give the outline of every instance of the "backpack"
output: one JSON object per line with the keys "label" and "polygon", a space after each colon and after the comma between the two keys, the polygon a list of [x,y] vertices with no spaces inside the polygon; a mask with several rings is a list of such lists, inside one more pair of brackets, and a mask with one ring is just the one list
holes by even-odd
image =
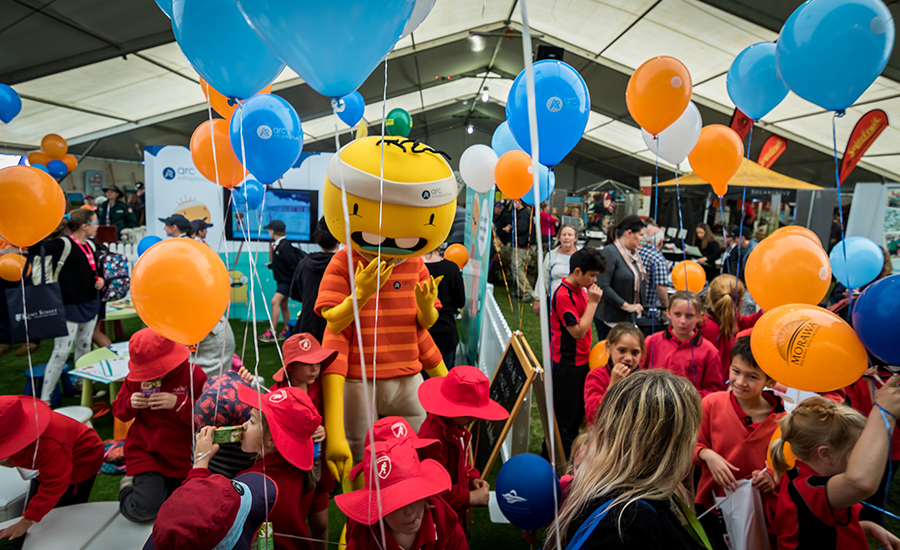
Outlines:
{"label": "backpack", "polygon": [[103,302],[111,302],[119,300],[127,296],[130,288],[130,277],[128,269],[128,262],[124,255],[114,253],[109,253],[101,257],[101,263],[103,276],[105,280],[105,285],[101,290]]}
{"label": "backpack", "polygon": [[289,271],[292,275],[302,258],[306,255],[301,249],[295,246],[292,242],[285,240],[286,246],[281,245],[277,254],[284,259],[286,264],[290,266]]}

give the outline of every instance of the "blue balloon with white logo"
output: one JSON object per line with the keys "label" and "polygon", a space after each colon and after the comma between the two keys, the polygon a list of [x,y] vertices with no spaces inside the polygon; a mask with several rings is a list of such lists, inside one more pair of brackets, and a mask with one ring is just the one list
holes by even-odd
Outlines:
{"label": "blue balloon with white logo", "polygon": [[[555,188],[555,176],[545,165],[539,165],[540,202],[545,202],[549,200],[549,196]],[[531,206],[538,206],[535,204],[534,191],[534,185],[521,199],[525,203]]]}
{"label": "blue balloon with white logo", "polygon": [[556,505],[562,501],[561,489],[559,479],[549,462],[540,456],[532,454],[520,454],[512,457],[503,465],[497,477],[495,486],[497,502],[506,519],[515,526],[524,530],[537,530],[544,527],[555,517]]}
{"label": "blue balloon with white logo", "polygon": [[50,173],[48,169],[45,165],[38,163],[36,163],[31,165],[31,167],[38,169],[48,174]]}
{"label": "blue balloon with white logo", "polygon": [[148,249],[155,244],[162,241],[160,237],[152,235],[149,235],[144,237],[138,242],[137,251],[138,256],[141,256]]}
{"label": "blue balloon with white logo", "polygon": [[835,244],[830,253],[830,260],[832,273],[845,288],[860,288],[874,280],[884,270],[884,254],[881,248],[873,241],[866,237],[848,237],[844,240]]}
{"label": "blue balloon with white logo", "polygon": [[507,120],[500,124],[495,130],[492,136],[491,147],[497,155],[499,157],[508,152],[514,150],[522,150],[509,128],[509,121]]}
{"label": "blue balloon with white logo", "polygon": [[728,94],[735,106],[751,119],[759,120],[773,110],[787,95],[789,91],[787,86],[777,74],[776,59],[776,44],[771,42],[762,42],[750,46],[741,52],[732,63],[727,74],[726,83]]}
{"label": "blue balloon with white logo", "polygon": [[879,0],[809,0],[796,9],[784,24],[778,38],[776,52],[778,74],[791,90],[799,96],[827,110],[842,111],[851,106],[869,87],[884,69],[892,53],[895,36],[895,27],[890,10]]}
{"label": "blue balloon with white logo", "polygon": [[346,124],[351,127],[356,125],[363,118],[365,107],[364,99],[358,91],[354,92],[337,100],[332,100],[337,103],[336,108],[339,118]]}
{"label": "blue balloon with white logo", "polygon": [[22,106],[21,98],[15,90],[9,86],[4,84],[0,84],[0,120],[5,123],[9,123],[21,112]]}
{"label": "blue balloon with white logo", "polygon": [[247,99],[273,82],[286,66],[262,41],[233,2],[225,2],[218,0],[172,0],[172,26],[177,43],[191,65],[209,85],[227,98]]}
{"label": "blue balloon with white logo", "polygon": [[852,321],[854,329],[863,344],[870,353],[889,365],[900,365],[900,348],[895,341],[900,330],[900,275],[894,275],[877,281],[867,287],[853,303]]}
{"label": "blue balloon with white logo", "polygon": [[55,159],[49,161],[47,165],[47,170],[50,175],[55,178],[62,178],[68,174],[68,166],[61,160]]}
{"label": "blue balloon with white logo", "polygon": [[[258,94],[243,102],[240,108],[235,110],[230,121],[230,138],[232,147],[236,155],[258,181],[266,185],[273,184],[290,169],[299,157],[302,150],[303,138],[301,122],[294,108],[283,98],[270,94]],[[246,152],[246,162],[243,160]]]}
{"label": "blue balloon with white logo", "polygon": [[[545,166],[555,166],[577,145],[587,126],[590,110],[590,95],[584,80],[576,70],[564,62],[553,60],[544,60],[533,64],[539,145],[538,161]],[[509,92],[506,109],[506,114],[512,134],[525,152],[531,154],[530,130],[528,113],[525,71],[523,70],[516,78]]]}
{"label": "blue balloon with white logo", "polygon": [[245,182],[240,186],[234,189],[232,193],[235,205],[243,211],[248,210],[255,210],[259,208],[263,201],[265,190],[263,186],[257,181],[252,179]]}

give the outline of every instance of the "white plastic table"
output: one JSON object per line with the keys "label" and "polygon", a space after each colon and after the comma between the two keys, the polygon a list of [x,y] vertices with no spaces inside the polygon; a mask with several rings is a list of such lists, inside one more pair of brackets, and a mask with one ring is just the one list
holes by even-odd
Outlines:
{"label": "white plastic table", "polygon": [[[24,550],[50,549],[57,550],[140,550],[152,532],[152,522],[134,523],[124,518],[119,512],[119,503],[114,501],[83,504],[53,509],[40,522],[35,524],[29,529],[23,546]],[[0,529],[6,528],[19,521],[20,517],[0,523]]]}

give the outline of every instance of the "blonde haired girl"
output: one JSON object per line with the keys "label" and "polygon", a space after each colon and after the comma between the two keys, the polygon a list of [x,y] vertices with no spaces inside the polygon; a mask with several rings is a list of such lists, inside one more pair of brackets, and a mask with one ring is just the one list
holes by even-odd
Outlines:
{"label": "blonde haired girl", "polygon": [[699,328],[701,335],[719,350],[722,368],[722,379],[723,383],[728,380],[732,349],[738,333],[742,331],[753,327],[764,312],[760,311],[752,315],[740,315],[739,310],[746,291],[744,284],[732,275],[722,274],[711,281],[705,301],[706,310]]}

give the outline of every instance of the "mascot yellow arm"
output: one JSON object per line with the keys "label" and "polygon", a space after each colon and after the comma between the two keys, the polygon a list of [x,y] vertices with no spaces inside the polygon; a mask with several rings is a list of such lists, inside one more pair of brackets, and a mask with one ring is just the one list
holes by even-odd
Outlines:
{"label": "mascot yellow arm", "polygon": [[448,371],[442,359],[436,366],[431,369],[426,369],[426,373],[431,377],[443,377],[447,375]]}
{"label": "mascot yellow arm", "polygon": [[[378,289],[379,275],[378,270],[379,262],[373,261],[363,269],[361,262],[356,264],[355,283],[358,308],[361,310]],[[352,297],[348,295],[339,305],[331,307],[323,307],[321,311],[322,317],[327,321],[327,325],[333,334],[338,334],[348,327],[354,320]],[[393,272],[393,266],[380,261],[380,282],[382,286],[387,282]]]}
{"label": "mascot yellow arm", "polygon": [[436,279],[432,276],[429,281],[417,284],[415,290],[415,298],[417,305],[417,320],[420,326],[426,329],[431,328],[438,319],[438,311],[435,305],[438,290],[438,286],[444,276],[440,276]]}
{"label": "mascot yellow arm", "polygon": [[325,430],[328,435],[325,445],[325,458],[327,466],[336,479],[341,482],[348,479],[352,464],[352,455],[346,437],[344,426],[344,400],[343,396],[345,380],[344,376],[337,374],[324,374],[322,380],[325,414]]}

